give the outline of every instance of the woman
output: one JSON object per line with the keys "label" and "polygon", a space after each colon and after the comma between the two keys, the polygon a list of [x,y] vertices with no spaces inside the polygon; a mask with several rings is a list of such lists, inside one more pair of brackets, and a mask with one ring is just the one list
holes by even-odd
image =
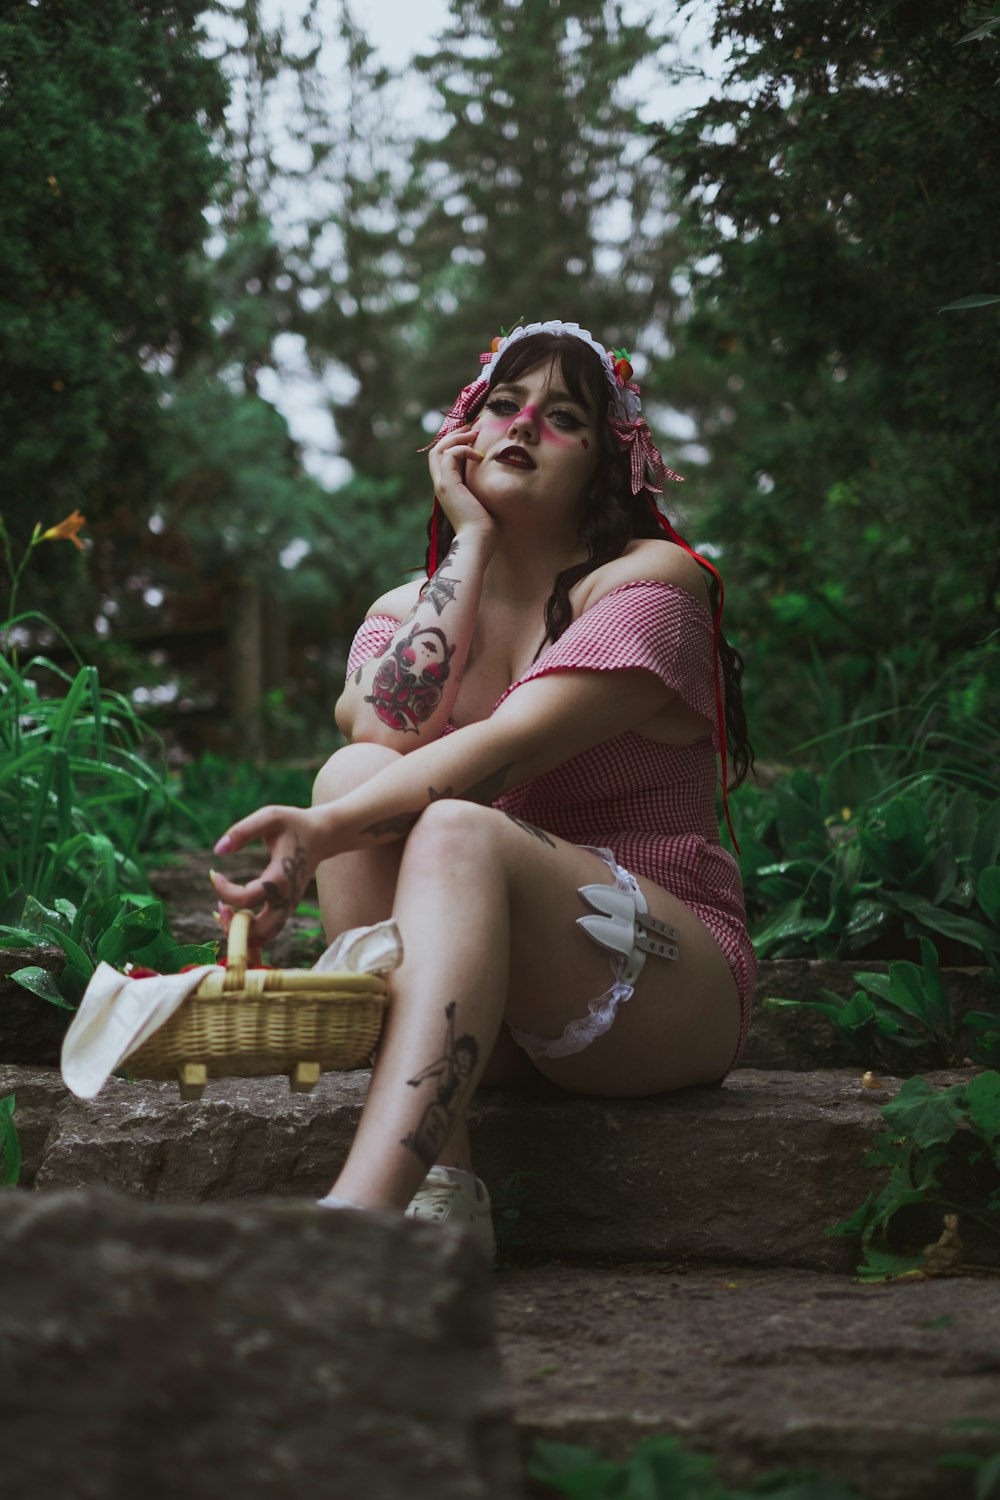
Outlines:
{"label": "woman", "polygon": [[719,634],[712,566],[694,558],[654,505],[666,470],[643,420],[626,355],[608,352],[576,324],[548,323],[516,329],[481,357],[482,375],[460,394],[429,455],[435,493],[426,579],[396,588],[375,603],[355,640],[336,720],[351,742],[322,768],[312,809],[265,808],[234,825],[216,847],[223,854],[261,837],[271,853],[262,877],[242,888],[215,876],[218,894],[233,907],[260,908],[253,935],[265,943],[293,910],[315,871],[328,935],[393,916],[402,934],[405,960],[392,977],[392,1005],[357,1135],[325,1206],[395,1207],[417,1216],[465,1220],[490,1245],[489,1196],[472,1172],[464,1115],[476,1085],[515,1082],[534,1070],[569,1091],[623,1098],[723,1080],[745,1038],[754,967],[737,867],[718,842],[716,748],[725,757],[727,731],[738,773],[745,774],[749,753],[739,691],[740,660]]}

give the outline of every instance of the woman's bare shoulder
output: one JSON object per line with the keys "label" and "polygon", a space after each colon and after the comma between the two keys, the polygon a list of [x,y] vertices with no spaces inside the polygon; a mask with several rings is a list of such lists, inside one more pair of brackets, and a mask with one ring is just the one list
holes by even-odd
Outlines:
{"label": "woman's bare shoulder", "polygon": [[378,615],[384,615],[402,621],[416,605],[425,580],[420,577],[391,589],[375,600],[366,612],[366,619]]}
{"label": "woman's bare shoulder", "polygon": [[651,580],[671,584],[688,592],[700,603],[709,605],[709,596],[703,570],[684,549],[666,539],[640,538],[630,542],[620,556],[598,567],[581,582],[579,613],[591,607],[609,592],[628,583]]}

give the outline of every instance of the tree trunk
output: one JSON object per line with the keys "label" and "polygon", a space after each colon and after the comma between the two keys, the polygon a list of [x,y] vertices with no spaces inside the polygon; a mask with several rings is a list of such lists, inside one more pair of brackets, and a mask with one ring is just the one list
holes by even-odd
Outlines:
{"label": "tree trunk", "polygon": [[262,753],[261,713],[263,684],[262,661],[262,626],[261,591],[258,584],[249,580],[240,580],[232,585],[229,597],[228,642],[229,702],[231,741],[235,752],[241,759],[260,760]]}

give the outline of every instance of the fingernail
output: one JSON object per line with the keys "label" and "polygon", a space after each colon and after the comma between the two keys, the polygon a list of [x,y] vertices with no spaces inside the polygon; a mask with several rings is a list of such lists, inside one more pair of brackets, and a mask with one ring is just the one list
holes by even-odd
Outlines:
{"label": "fingernail", "polygon": [[485,459],[485,454],[478,450],[474,450],[473,456],[474,456],[480,459]]}
{"label": "fingernail", "polygon": [[210,869],[209,874],[209,878],[212,884],[216,885],[220,877],[217,871]]}
{"label": "fingernail", "polygon": [[232,841],[228,833],[219,839],[214,847],[213,852],[220,854],[226,854],[232,851]]}

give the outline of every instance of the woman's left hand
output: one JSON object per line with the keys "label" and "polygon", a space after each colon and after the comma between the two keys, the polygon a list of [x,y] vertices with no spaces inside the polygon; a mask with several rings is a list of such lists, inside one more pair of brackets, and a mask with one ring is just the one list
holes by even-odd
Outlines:
{"label": "woman's left hand", "polygon": [[259,838],[266,842],[271,858],[260,877],[242,887],[213,870],[211,878],[217,895],[232,908],[249,909],[259,908],[251,928],[251,942],[264,944],[274,937],[295,910],[318,865],[331,851],[324,849],[317,808],[305,809],[287,806],[267,806],[237,822],[218,841],[214,852],[221,854],[235,852]]}

